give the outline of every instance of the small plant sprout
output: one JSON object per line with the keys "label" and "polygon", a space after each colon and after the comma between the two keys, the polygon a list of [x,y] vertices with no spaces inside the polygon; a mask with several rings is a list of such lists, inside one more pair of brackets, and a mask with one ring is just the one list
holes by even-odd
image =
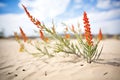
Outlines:
{"label": "small plant sprout", "polygon": [[[103,46],[101,48],[97,48],[99,47],[99,44],[102,39],[102,32],[100,28],[99,33],[96,41],[93,37],[91,33],[91,30],[88,17],[86,12],[85,11],[83,15],[84,31],[84,40],[83,38],[80,27],[80,23],[77,24],[77,28],[73,25],[69,26],[64,23],[62,23],[65,28],[63,32],[65,34],[63,35],[59,35],[56,30],[56,27],[53,21],[52,22],[52,26],[48,28],[44,23],[42,23],[37,19],[32,16],[24,5],[22,5],[22,6],[31,22],[35,25],[37,26],[39,35],[41,40],[31,41],[33,40],[28,39],[28,38],[20,26],[20,29],[19,27],[21,35],[24,41],[20,40],[20,38],[16,32],[14,33],[16,40],[20,45],[20,50],[18,51],[22,52],[25,51],[35,56],[39,56],[41,57],[45,55],[49,56],[47,57],[52,57],[56,55],[55,53],[64,52],[62,53],[68,54],[66,55],[72,54],[84,59],[89,63],[90,63],[97,60],[102,52]],[[25,44],[27,44],[35,48],[38,52],[32,53],[34,52],[31,52],[27,49]],[[51,43],[51,39],[54,39],[55,42],[53,43]],[[72,36],[75,40],[71,39]],[[50,36],[46,36],[46,34],[48,35]]]}

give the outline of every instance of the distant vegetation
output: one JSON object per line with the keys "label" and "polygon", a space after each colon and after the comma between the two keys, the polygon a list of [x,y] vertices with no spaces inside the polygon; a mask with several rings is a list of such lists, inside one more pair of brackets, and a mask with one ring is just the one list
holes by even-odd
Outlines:
{"label": "distant vegetation", "polygon": [[0,29],[0,38],[3,38],[4,36],[4,29]]}
{"label": "distant vegetation", "polygon": [[[113,35],[111,34],[103,34],[103,40],[106,39],[116,39],[120,40],[120,34]],[[5,37],[3,32],[0,32],[0,38],[8,38],[6,39],[10,38],[14,38],[14,35],[13,35],[6,37]],[[39,34],[38,36],[28,36],[28,38],[32,39],[39,38]],[[75,39],[75,36],[73,34],[69,34],[72,36],[69,38],[74,39]],[[65,36],[65,34],[64,34],[60,34],[58,35]],[[98,35],[94,35],[93,33],[93,37],[96,37]],[[50,36],[45,35],[48,37]],[[84,34],[81,35],[84,36]],[[21,36],[20,38],[22,38]],[[84,38],[84,37],[83,36],[83,38]]]}

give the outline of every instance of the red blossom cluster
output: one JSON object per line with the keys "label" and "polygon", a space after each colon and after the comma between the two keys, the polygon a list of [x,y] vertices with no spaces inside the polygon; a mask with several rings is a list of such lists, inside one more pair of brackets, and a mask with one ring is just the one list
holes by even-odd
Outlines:
{"label": "red blossom cluster", "polygon": [[83,18],[85,31],[85,37],[87,41],[87,42],[89,45],[93,45],[92,36],[90,28],[90,25],[87,17],[87,13],[85,12],[84,11]]}

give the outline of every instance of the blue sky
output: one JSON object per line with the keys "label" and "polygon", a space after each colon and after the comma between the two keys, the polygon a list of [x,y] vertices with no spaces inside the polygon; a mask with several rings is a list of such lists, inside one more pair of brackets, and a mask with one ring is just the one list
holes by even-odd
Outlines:
{"label": "blue sky", "polygon": [[20,13],[21,11],[18,6],[19,1],[17,0],[0,0],[0,4],[1,2],[0,7],[0,14],[14,13]]}
{"label": "blue sky", "polygon": [[85,10],[88,14],[88,17],[90,21],[92,33],[95,34],[97,34],[99,30],[99,28],[101,28],[104,34],[120,34],[120,25],[119,27],[120,21],[120,0],[0,0],[0,31],[3,30],[4,30],[5,36],[8,36],[13,35],[14,32],[18,32],[19,34],[19,26],[21,26],[27,35],[35,35],[33,29],[37,30],[37,29],[30,21],[27,17],[21,5],[22,4],[24,4],[28,9],[31,14],[36,17],[41,21],[46,23],[49,27],[51,27],[51,23],[53,18],[55,22],[58,27],[57,26],[57,31],[61,33],[63,31],[64,27],[60,27],[62,26],[61,23],[64,22],[69,25],[69,26],[73,24],[76,26],[77,22],[79,22],[81,26],[82,31],[84,31],[83,24],[83,20],[82,22],[83,17],[82,15]]}

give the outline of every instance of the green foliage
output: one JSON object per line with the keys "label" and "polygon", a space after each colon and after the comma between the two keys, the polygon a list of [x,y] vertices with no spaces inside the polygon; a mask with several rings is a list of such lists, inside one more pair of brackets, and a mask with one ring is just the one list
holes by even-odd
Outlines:
{"label": "green foliage", "polygon": [[[100,40],[96,40],[96,43],[91,41],[92,45],[88,44],[88,42],[87,42],[89,39],[84,40],[81,33],[80,25],[78,22],[77,26],[77,30],[72,24],[72,27],[69,26],[64,23],[62,23],[66,28],[65,33],[64,31],[64,36],[59,35],[56,31],[55,29],[56,27],[53,21],[52,22],[52,28],[48,28],[44,23],[42,25],[37,19],[33,21],[32,21],[36,26],[37,24],[37,26],[40,31],[40,36],[41,40],[40,41],[36,40],[38,41],[33,41],[29,39],[25,42],[21,41],[18,36],[17,33],[15,33],[16,41],[18,41],[18,43],[19,43],[21,47],[21,51],[25,51],[34,56],[38,56],[41,57],[45,55],[49,56],[47,57],[51,57],[55,56],[58,53],[63,52],[68,55],[71,54],[73,54],[77,56],[86,60],[87,60],[88,63],[90,63],[97,60],[99,57],[102,51],[103,47],[103,45],[101,48],[97,48],[99,47]],[[38,51],[34,53],[32,52],[29,51],[31,50],[27,50],[24,44],[28,44],[28,45],[33,47]],[[29,18],[32,19],[31,15],[30,14],[27,10],[25,6],[23,5],[24,8]],[[88,36],[86,35],[85,37],[91,37],[90,29],[89,26],[88,26],[85,31],[87,31],[88,29],[89,34]],[[74,37],[75,37],[75,40],[70,39],[70,34],[67,32],[72,32]],[[54,39],[55,42],[52,44],[51,45],[51,40],[49,39]],[[24,32],[22,30],[23,37],[27,38]],[[101,32],[99,36],[100,38],[101,40],[102,38],[102,34]],[[49,36],[49,38],[48,38],[43,34],[48,34]],[[86,18],[86,14],[84,14],[85,16],[85,20],[89,20]],[[86,21],[87,25],[89,25],[88,21]],[[35,32],[39,33],[36,31],[35,31]],[[56,54],[54,54],[55,52]]]}

